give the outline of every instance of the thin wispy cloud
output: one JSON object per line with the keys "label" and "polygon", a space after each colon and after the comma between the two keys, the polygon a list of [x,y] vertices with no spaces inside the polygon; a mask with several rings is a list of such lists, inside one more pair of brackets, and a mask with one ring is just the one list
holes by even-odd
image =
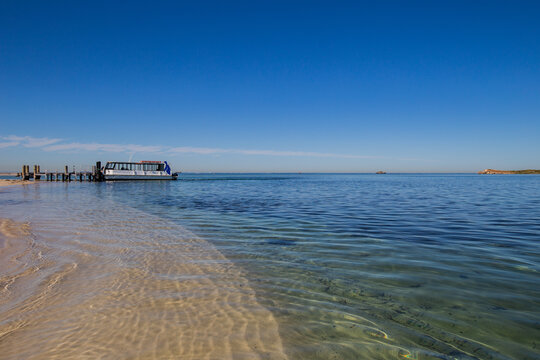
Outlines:
{"label": "thin wispy cloud", "polygon": [[121,153],[126,152],[131,153],[135,152],[150,153],[162,152],[164,148],[160,146],[150,146],[131,144],[112,144],[90,143],[83,143],[75,142],[73,143],[58,144],[50,146],[45,146],[42,150],[49,151],[93,151],[108,152]]}
{"label": "thin wispy cloud", "polygon": [[16,146],[20,144],[21,143],[17,142],[11,141],[13,142],[0,142],[0,148],[4,148]]}
{"label": "thin wispy cloud", "polygon": [[377,156],[357,155],[353,155],[329,153],[294,151],[259,150],[241,149],[232,149],[210,148],[188,147],[174,147],[165,152],[180,154],[180,153],[203,154],[230,154],[253,155],[280,156],[318,157],[326,157],[349,158],[380,158]]}
{"label": "thin wispy cloud", "polygon": [[[300,157],[336,158],[349,159],[379,159],[390,158],[385,156],[364,155],[352,154],[344,154],[321,152],[297,151],[253,149],[230,149],[198,147],[178,147],[151,145],[127,144],[84,143],[80,142],[67,142],[63,139],[53,138],[39,138],[28,136],[22,136],[10,135],[0,137],[5,142],[0,142],[0,148],[20,146],[31,148],[39,148],[45,151],[52,152],[68,152],[77,151],[118,153],[167,154],[172,155],[177,154],[187,154],[210,155],[230,154],[256,156]],[[428,161],[421,159],[393,158],[397,160],[420,161]]]}
{"label": "thin wispy cloud", "polygon": [[38,138],[27,136],[19,136],[11,135],[2,137],[3,140],[7,140],[10,142],[5,142],[1,144],[10,144],[3,147],[21,145],[21,146],[33,148],[34,147],[42,147],[56,143],[60,142],[63,139],[47,138]]}

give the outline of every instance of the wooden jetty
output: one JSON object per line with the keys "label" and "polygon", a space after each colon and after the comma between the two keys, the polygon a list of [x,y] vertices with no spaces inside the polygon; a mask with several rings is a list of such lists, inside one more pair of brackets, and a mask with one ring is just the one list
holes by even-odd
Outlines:
{"label": "wooden jetty", "polygon": [[51,172],[42,172],[39,165],[33,165],[33,171],[30,171],[30,165],[23,165],[21,173],[17,174],[22,180],[28,180],[32,179],[36,181],[42,180],[49,181],[63,181],[61,182],[79,181],[100,182],[105,180],[102,171],[101,162],[96,162],[96,166],[92,166],[92,171],[82,171],[76,172],[74,171],[70,172],[68,166],[66,165],[63,172],[59,171]]}

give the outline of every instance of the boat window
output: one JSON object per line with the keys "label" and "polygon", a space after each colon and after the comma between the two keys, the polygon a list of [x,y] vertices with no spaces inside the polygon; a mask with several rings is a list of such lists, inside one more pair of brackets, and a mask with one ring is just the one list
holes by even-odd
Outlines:
{"label": "boat window", "polygon": [[158,164],[157,169],[157,171],[163,171],[164,169],[164,164]]}

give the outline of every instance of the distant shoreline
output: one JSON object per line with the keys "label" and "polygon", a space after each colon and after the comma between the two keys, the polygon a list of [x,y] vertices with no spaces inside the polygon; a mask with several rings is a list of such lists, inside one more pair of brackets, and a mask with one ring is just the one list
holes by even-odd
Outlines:
{"label": "distant shoreline", "polygon": [[533,169],[519,170],[500,170],[490,169],[486,169],[482,171],[477,172],[479,173],[477,174],[540,174],[540,170]]}

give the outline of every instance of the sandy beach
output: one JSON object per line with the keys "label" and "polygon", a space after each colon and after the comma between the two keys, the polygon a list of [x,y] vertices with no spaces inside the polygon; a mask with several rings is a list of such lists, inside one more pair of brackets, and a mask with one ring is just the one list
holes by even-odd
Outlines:
{"label": "sandy beach", "polygon": [[[4,320],[0,327],[0,351],[3,359],[110,358],[181,359],[286,359],[276,321],[272,313],[259,303],[245,273],[228,260],[209,243],[183,228],[169,222],[129,208],[117,207],[110,203],[114,208],[89,210],[76,206],[58,207],[56,212],[45,212],[24,207],[12,207],[10,213],[0,213],[0,311]],[[24,196],[13,196],[13,201],[22,201]],[[39,203],[33,196],[33,203],[39,208]]]}
{"label": "sandy beach", "polygon": [[0,179],[0,187],[14,185],[18,185],[35,184],[35,182],[33,181],[28,180],[12,179]]}

